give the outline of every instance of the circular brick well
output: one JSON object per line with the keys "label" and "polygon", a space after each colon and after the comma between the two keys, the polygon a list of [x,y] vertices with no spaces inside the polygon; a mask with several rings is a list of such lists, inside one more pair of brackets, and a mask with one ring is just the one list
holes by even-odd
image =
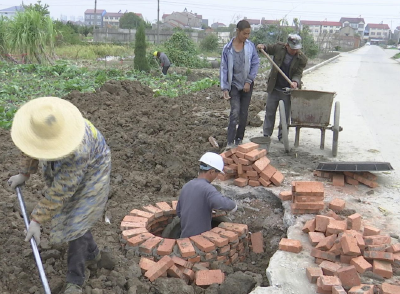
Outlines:
{"label": "circular brick well", "polygon": [[[244,224],[233,223],[229,222],[221,222],[211,230],[189,238],[181,238],[177,239],[163,238],[162,234],[164,230],[175,218],[177,201],[172,201],[170,204],[166,202],[159,202],[154,205],[143,206],[142,210],[135,209],[125,216],[121,223],[122,238],[125,240],[124,245],[127,250],[134,250],[136,255],[147,257],[151,260],[157,261],[161,259],[165,256],[175,257],[190,263],[193,265],[197,263],[206,267],[213,262],[223,262],[228,265],[232,264],[239,260],[243,261],[248,253],[249,244],[248,226]],[[225,213],[213,213],[213,218],[216,219]],[[142,269],[145,269],[145,265],[141,265]]]}

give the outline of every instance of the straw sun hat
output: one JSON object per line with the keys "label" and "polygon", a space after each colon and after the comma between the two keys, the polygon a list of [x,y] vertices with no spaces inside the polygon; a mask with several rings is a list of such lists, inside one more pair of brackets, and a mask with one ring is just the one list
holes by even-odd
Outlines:
{"label": "straw sun hat", "polygon": [[85,129],[85,124],[84,119],[78,108],[68,101],[55,97],[41,97],[30,101],[23,105],[16,113],[13,122],[11,132],[11,136],[14,143],[21,151],[32,158],[48,160],[56,160],[64,157],[73,152],[83,140]]}

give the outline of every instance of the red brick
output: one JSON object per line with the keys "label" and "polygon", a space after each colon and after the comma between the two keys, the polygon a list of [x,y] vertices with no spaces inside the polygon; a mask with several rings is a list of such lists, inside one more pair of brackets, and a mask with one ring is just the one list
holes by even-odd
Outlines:
{"label": "red brick", "polygon": [[323,183],[314,181],[308,181],[310,182],[304,181],[296,181],[295,184],[295,188],[296,196],[324,196],[324,188]]}
{"label": "red brick", "polygon": [[[225,277],[224,273],[220,270],[201,270],[196,272],[195,277],[195,282],[197,286],[206,286],[214,284],[222,284],[224,281]],[[239,147],[242,146],[241,144]]]}
{"label": "red brick", "polygon": [[197,247],[201,250],[207,253],[208,252],[210,252],[216,249],[215,244],[207,239],[201,236],[201,235],[198,235],[190,237],[190,240],[194,242]]}
{"label": "red brick", "polygon": [[294,207],[297,209],[305,209],[318,210],[322,210],[324,207],[324,202],[320,201],[322,202],[299,202],[294,204]]}
{"label": "red brick", "polygon": [[262,231],[257,232],[252,234],[251,235],[252,251],[255,253],[262,253],[264,252],[263,245],[263,236]]}
{"label": "red brick", "polygon": [[122,231],[122,238],[125,240],[127,240],[132,237],[142,233],[148,233],[148,230],[145,228],[134,228],[136,229],[131,229]]}
{"label": "red brick", "polygon": [[374,259],[376,260],[373,260],[373,273],[374,273],[384,278],[391,278],[393,275],[391,263],[386,261],[378,260]]}
{"label": "red brick", "polygon": [[393,264],[396,268],[400,268],[400,253],[393,253],[394,258],[394,262]]}
{"label": "red brick", "polygon": [[195,256],[197,257],[189,258],[188,257],[188,262],[192,263],[193,264],[200,262],[201,258],[200,256]]}
{"label": "red brick", "polygon": [[234,169],[233,170],[232,165],[228,165],[230,166],[225,165],[223,169],[223,172],[224,170],[225,174],[232,175],[236,175],[237,173],[236,169]]}
{"label": "red brick", "polygon": [[181,239],[177,239],[176,241],[180,251],[182,257],[191,257],[195,255],[195,250],[189,238],[183,238]]}
{"label": "red brick", "polygon": [[337,264],[337,263],[325,260],[324,261],[320,263],[320,268],[322,269],[323,275],[328,276],[335,276],[337,271],[341,266],[342,265]]}
{"label": "red brick", "polygon": [[283,201],[288,201],[292,200],[292,191],[281,191],[279,194],[279,198]]}
{"label": "red brick", "polygon": [[391,244],[391,237],[386,235],[376,235],[374,236],[365,236],[364,239],[366,245],[376,245],[387,244]]}
{"label": "red brick", "polygon": [[238,151],[236,151],[235,154],[238,158],[245,158],[245,153]]}
{"label": "red brick", "polygon": [[318,277],[317,282],[317,293],[324,294],[330,294],[332,293],[332,289],[326,290],[325,290],[321,287],[323,286],[322,281],[322,277]]}
{"label": "red brick", "polygon": [[340,257],[340,262],[344,264],[350,264],[351,261],[355,256],[341,254]]}
{"label": "red brick", "polygon": [[179,278],[183,280],[187,283],[189,282],[189,280],[185,275],[184,277],[183,273],[180,268],[179,269],[176,265],[172,265],[169,269],[167,269],[168,276],[176,278]]}
{"label": "red brick", "polygon": [[235,175],[231,174],[224,173],[226,174],[219,173],[217,177],[218,180],[222,181],[226,181],[230,179],[235,177]]}
{"label": "red brick", "polygon": [[337,286],[333,286],[332,289],[332,294],[347,294],[347,293],[343,287],[341,286],[335,285]]}
{"label": "red brick", "polygon": [[193,267],[193,263],[192,263],[181,258],[176,256],[173,256],[172,259],[174,263],[175,264],[181,266],[181,267],[191,269]]}
{"label": "red brick", "polygon": [[195,275],[194,271],[190,270],[192,269],[184,268],[183,271],[184,276],[185,276],[191,281],[193,281],[195,277]]}
{"label": "red brick", "polygon": [[239,163],[238,166],[238,173],[239,175],[244,174],[242,166],[243,166],[243,165]]}
{"label": "red brick", "polygon": [[350,229],[354,230],[359,231],[361,227],[361,215],[357,213],[356,213],[347,217],[348,229]]}
{"label": "red brick", "polygon": [[229,245],[227,245],[218,249],[218,253],[221,254],[225,253],[231,250],[231,246]]}
{"label": "red brick", "polygon": [[150,254],[151,254],[153,249],[164,239],[156,236],[152,237],[154,238],[150,238],[146,240],[146,241],[139,245],[139,251],[143,253]]}
{"label": "red brick", "polygon": [[327,251],[331,249],[334,244],[336,239],[337,239],[337,235],[335,234],[332,235],[327,237],[326,237],[319,242],[316,246],[316,248],[320,250]]}
{"label": "red brick", "polygon": [[321,232],[325,233],[328,225],[331,219],[334,219],[332,218],[321,215],[318,215],[315,217],[316,221],[316,226],[315,230]]}
{"label": "red brick", "polygon": [[154,214],[156,218],[163,216],[163,211],[159,208],[152,205],[148,205],[143,207],[144,210]]}
{"label": "red brick", "polygon": [[230,168],[235,171],[236,174],[238,169],[238,164],[236,163],[229,165],[229,169]]}
{"label": "red brick", "polygon": [[172,214],[173,208],[166,202],[159,202],[154,205],[159,208],[163,211],[164,215],[168,215]]}
{"label": "red brick", "polygon": [[372,226],[364,226],[363,236],[372,236],[379,235],[380,233],[380,229],[377,228]]}
{"label": "red brick", "polygon": [[326,276],[322,275],[324,276],[319,277],[317,281],[320,280],[320,284],[322,289],[326,291],[332,291],[332,287],[338,285],[342,285],[341,281],[338,277],[334,276]]}
{"label": "red brick", "polygon": [[342,283],[343,287],[348,288],[362,284],[361,283],[361,281],[356,269],[354,265],[350,265],[348,266],[344,266],[337,270],[337,275]]}
{"label": "red brick", "polygon": [[324,200],[324,196],[303,196],[293,195],[293,198],[295,203],[308,202],[322,202]]}
{"label": "red brick", "polygon": [[344,175],[342,174],[334,174],[332,180],[333,186],[339,186],[343,187],[345,183],[344,182]]}
{"label": "red brick", "polygon": [[139,265],[142,270],[142,272],[146,272],[147,271],[156,264],[156,262],[147,258],[143,257],[141,257],[139,264]]}
{"label": "red brick", "polygon": [[210,231],[216,233],[224,237],[228,238],[229,242],[234,242],[238,240],[238,234],[232,231],[226,230],[222,228],[218,227],[215,227]]}
{"label": "red brick", "polygon": [[389,248],[389,244],[383,244],[381,245],[369,245],[365,248],[367,248],[367,251],[387,251],[387,248]]}
{"label": "red brick", "polygon": [[325,216],[330,217],[336,220],[343,220],[342,217],[341,217],[334,212],[333,210],[329,210],[328,212],[324,214]]}
{"label": "red brick", "polygon": [[171,254],[174,246],[176,242],[176,240],[174,239],[169,239],[165,238],[162,243],[158,246],[157,250],[157,254],[163,256],[163,255],[167,255]]}
{"label": "red brick", "polygon": [[218,227],[221,228],[238,233],[240,235],[249,233],[248,232],[248,226],[244,224],[233,223],[225,222],[221,222]]}
{"label": "red brick", "polygon": [[250,182],[250,180],[255,181],[259,181],[259,177],[247,177]]}
{"label": "red brick", "polygon": [[331,219],[327,227],[326,233],[329,234],[338,234],[347,230],[347,221],[343,221],[339,220]]}
{"label": "red brick", "polygon": [[329,208],[337,212],[342,211],[345,207],[345,203],[346,203],[343,199],[335,198],[329,204]]}
{"label": "red brick", "polygon": [[347,176],[345,176],[345,181],[347,184],[354,185],[358,185],[359,183],[359,182],[351,177]]}
{"label": "red brick", "polygon": [[255,161],[261,158],[267,154],[267,150],[265,149],[257,150],[255,149],[245,154],[245,159],[247,159],[254,162]]}
{"label": "red brick", "polygon": [[318,258],[335,262],[336,260],[336,255],[329,252],[322,251],[315,248],[314,247],[311,251],[310,255],[313,257],[314,257]]}
{"label": "red brick", "polygon": [[366,271],[372,270],[372,266],[369,262],[365,260],[363,256],[359,256],[359,257],[352,258],[350,262],[351,265],[354,265],[358,273],[363,273]]}
{"label": "red brick", "polygon": [[355,236],[357,243],[357,244],[360,249],[360,250],[364,250],[366,246],[365,247],[365,242],[361,234],[356,234]]}
{"label": "red brick", "polygon": [[335,254],[336,256],[339,255],[340,255],[341,251],[342,250],[340,241],[336,240],[334,244],[328,252]]}
{"label": "red brick", "polygon": [[135,209],[130,212],[131,217],[132,216],[134,216],[146,218],[149,220],[147,221],[152,221],[155,217],[153,213],[143,211],[141,210]]}
{"label": "red brick", "polygon": [[238,178],[234,180],[234,185],[241,187],[243,187],[247,185],[248,184],[248,180],[243,178]]}
{"label": "red brick", "polygon": [[244,158],[238,158],[238,164],[242,165],[242,169],[243,167],[244,166],[248,166],[252,164],[252,161],[249,160]]}
{"label": "red brick", "polygon": [[379,186],[377,182],[372,181],[365,178],[360,175],[355,174],[353,178],[358,181],[369,187],[374,188]]}
{"label": "red brick", "polygon": [[211,231],[208,231],[201,234],[202,236],[208,239],[212,242],[218,247],[222,247],[228,244],[229,243],[229,239]]}
{"label": "red brick", "polygon": [[253,165],[243,165],[243,171],[247,172],[246,173],[250,171],[253,172],[255,171],[253,167],[251,166]]}
{"label": "red brick", "polygon": [[319,267],[308,267],[307,269],[306,267],[306,272],[308,279],[310,283],[316,283],[318,278],[319,277],[323,275],[322,269]]}
{"label": "red brick", "polygon": [[254,142],[250,142],[240,145],[236,148],[238,152],[247,153],[251,151],[259,148],[259,144],[253,143]]}
{"label": "red brick", "polygon": [[351,294],[374,294],[374,287],[373,285],[361,284],[360,285],[352,287],[351,288],[348,293]]}
{"label": "red brick", "polygon": [[342,236],[341,240],[340,240],[342,248],[344,254],[353,256],[357,256],[361,254],[360,248],[358,247],[356,238],[351,235],[348,233],[344,233]]}
{"label": "red brick", "polygon": [[267,168],[267,172],[268,171],[272,169],[276,169],[272,166],[270,166],[270,161],[267,157],[263,157],[259,159],[252,165],[253,169],[259,173],[261,174],[259,175],[265,179],[265,180],[269,180],[269,177],[265,177],[265,175],[263,175],[263,173]]}
{"label": "red brick", "polygon": [[124,222],[141,223],[148,223],[149,219],[145,217],[141,217],[129,215],[126,215],[123,219],[122,221]]}
{"label": "red brick", "polygon": [[325,235],[321,232],[309,232],[308,234],[309,240],[312,245],[312,246],[316,246],[319,242],[325,238]]}
{"label": "red brick", "polygon": [[389,252],[371,251],[364,251],[364,258],[369,259],[375,259],[387,261],[393,262],[394,261],[393,254]]}
{"label": "red brick", "polygon": [[277,170],[271,178],[270,181],[276,186],[280,186],[282,183],[284,179],[284,175],[280,172],[278,171]]}
{"label": "red brick", "polygon": [[230,258],[230,260],[231,264],[235,263],[238,259],[238,253],[233,254]]}
{"label": "red brick", "polygon": [[246,176],[249,177],[258,177],[258,173],[257,172],[253,170],[254,171],[246,171]]}
{"label": "red brick", "polygon": [[286,251],[290,252],[297,253],[301,252],[302,248],[302,245],[300,241],[298,240],[294,240],[290,239],[282,238],[279,244],[279,250]]}
{"label": "red brick", "polygon": [[145,276],[152,282],[163,274],[174,264],[172,260],[169,256],[165,256],[162,258],[153,266],[145,273]]}
{"label": "red brick", "polygon": [[249,186],[256,187],[260,186],[260,182],[255,180],[249,180],[248,183]]}
{"label": "red brick", "polygon": [[123,221],[122,220],[120,228],[122,230],[120,231],[133,229],[140,228],[145,228],[147,227],[147,223],[143,222],[127,222]]}
{"label": "red brick", "polygon": [[176,209],[178,202],[179,201],[173,200],[175,201],[171,201],[171,205],[174,212],[175,213],[176,213]]}
{"label": "red brick", "polygon": [[267,187],[271,185],[271,182],[264,179],[260,177],[259,180],[260,184],[265,187]]}
{"label": "red brick", "polygon": [[382,283],[382,289],[383,293],[381,294],[399,294],[400,292],[400,286],[396,285],[394,285],[387,283]]}
{"label": "red brick", "polygon": [[376,181],[378,177],[376,177],[378,176],[370,172],[363,172],[359,174],[361,175],[361,176],[368,179],[368,180],[375,181]]}
{"label": "red brick", "polygon": [[305,225],[303,226],[302,231],[305,233],[313,232],[315,231],[316,223],[316,222],[314,217],[313,219],[306,221]]}
{"label": "red brick", "polygon": [[400,243],[395,243],[397,244],[394,244],[389,247],[388,247],[386,251],[389,252],[396,253],[400,252]]}
{"label": "red brick", "polygon": [[133,237],[128,239],[127,241],[128,245],[135,247],[138,246],[145,241],[150,238],[154,237],[154,235],[150,233],[141,233],[143,234],[139,234]]}
{"label": "red brick", "polygon": [[232,158],[223,158],[224,164],[229,165],[234,163]]}
{"label": "red brick", "polygon": [[261,171],[256,169],[260,174],[260,177],[267,181],[271,181],[271,179],[273,176],[277,171],[275,167],[274,167],[270,164],[269,164],[265,166]]}

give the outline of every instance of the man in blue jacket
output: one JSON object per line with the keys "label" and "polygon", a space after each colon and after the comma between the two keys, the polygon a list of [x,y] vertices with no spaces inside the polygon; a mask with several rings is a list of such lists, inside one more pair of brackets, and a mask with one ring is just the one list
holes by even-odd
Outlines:
{"label": "man in blue jacket", "polygon": [[259,65],[259,57],[255,46],[252,42],[248,40],[251,30],[249,22],[245,20],[242,20],[237,23],[236,36],[229,43],[225,45],[222,51],[220,74],[220,83],[224,99],[230,100],[231,110],[229,120],[227,139],[227,150],[241,143],[243,139],[246,125],[247,125],[248,109],[250,104],[254,81],[258,71]]}

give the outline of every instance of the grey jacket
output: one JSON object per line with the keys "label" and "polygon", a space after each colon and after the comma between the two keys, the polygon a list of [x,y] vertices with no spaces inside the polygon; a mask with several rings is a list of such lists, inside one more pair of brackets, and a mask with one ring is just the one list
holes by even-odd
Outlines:
{"label": "grey jacket", "polygon": [[177,214],[180,218],[181,226],[181,238],[184,238],[200,234],[211,229],[212,211],[214,209],[230,211],[236,207],[236,203],[232,200],[224,196],[212,185],[205,179],[196,178],[185,184],[182,189],[177,206]]}
{"label": "grey jacket", "polygon": [[160,54],[159,60],[160,59],[161,66],[170,66],[170,62],[166,54],[162,52]]}

